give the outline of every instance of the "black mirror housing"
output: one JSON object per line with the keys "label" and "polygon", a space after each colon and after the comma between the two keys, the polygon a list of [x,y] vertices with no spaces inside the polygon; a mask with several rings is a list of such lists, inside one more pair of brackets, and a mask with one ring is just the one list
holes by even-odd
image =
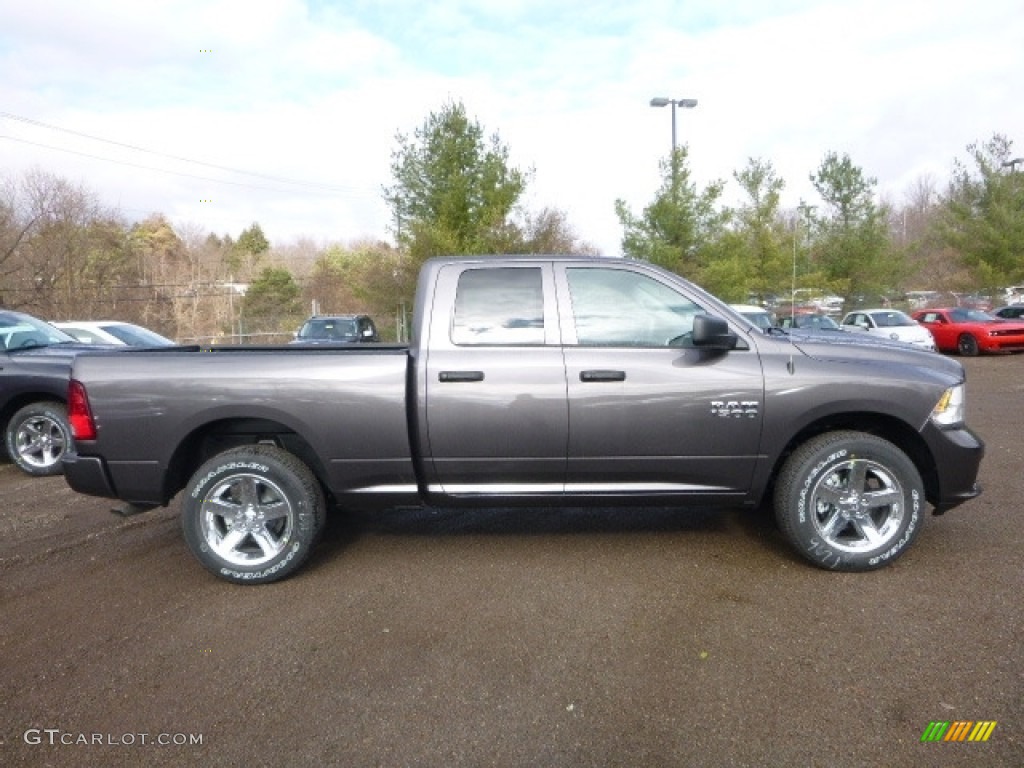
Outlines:
{"label": "black mirror housing", "polygon": [[710,315],[696,315],[693,322],[692,342],[695,347],[720,350],[735,350],[738,340],[737,335],[731,332],[726,321],[716,316]]}

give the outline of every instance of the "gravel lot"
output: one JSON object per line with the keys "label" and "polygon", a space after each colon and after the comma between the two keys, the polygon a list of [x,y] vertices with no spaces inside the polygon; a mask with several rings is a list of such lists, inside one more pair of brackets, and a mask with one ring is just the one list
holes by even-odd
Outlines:
{"label": "gravel lot", "polygon": [[[108,501],[75,495],[60,478],[33,480],[0,463],[0,766],[295,766],[1024,766],[1024,615],[1020,505],[1023,497],[1024,356],[968,359],[969,422],[989,444],[981,475],[985,494],[940,518],[929,517],[914,547],[893,566],[870,574],[834,574],[812,568],[793,556],[764,514],[651,510],[397,511],[381,516],[335,516],[314,561],[288,582],[262,587],[233,586],[214,578],[193,561],[181,538],[176,505],[127,520],[110,514]],[[997,721],[985,743],[920,743],[930,721]]]}

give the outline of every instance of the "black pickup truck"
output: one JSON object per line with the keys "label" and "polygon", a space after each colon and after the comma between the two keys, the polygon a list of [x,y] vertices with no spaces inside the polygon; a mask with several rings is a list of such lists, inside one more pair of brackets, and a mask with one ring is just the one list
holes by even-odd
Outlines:
{"label": "black pickup truck", "polygon": [[882,567],[904,552],[922,528],[927,500],[939,514],[975,496],[984,443],[964,424],[965,376],[958,361],[896,343],[860,343],[854,334],[828,341],[759,328],[695,285],[644,262],[619,259],[540,257],[439,258],[424,265],[418,282],[412,344],[172,350],[119,356],[96,354],[76,358],[69,390],[69,414],[76,445],[64,458],[65,478],[77,491],[124,500],[128,512],[166,504],[180,492],[185,540],[202,565],[225,579],[245,583],[269,582],[292,573],[306,560],[324,523],[327,506],[376,508],[409,503],[478,506],[651,504],[750,507],[771,499],[781,531],[803,557],[822,568],[855,571]]}
{"label": "black pickup truck", "polygon": [[61,459],[71,440],[65,406],[72,359],[78,354],[95,346],[81,344],[70,336],[50,325],[24,313],[0,309],[0,427],[3,431],[6,452],[15,465],[28,474],[38,476],[59,474],[62,468]]}

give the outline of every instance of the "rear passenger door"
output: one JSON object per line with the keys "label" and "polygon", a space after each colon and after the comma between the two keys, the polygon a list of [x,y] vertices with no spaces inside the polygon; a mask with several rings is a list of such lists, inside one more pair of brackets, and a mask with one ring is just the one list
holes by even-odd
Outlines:
{"label": "rear passenger door", "polygon": [[565,372],[558,327],[552,264],[548,262],[528,262],[514,266],[467,261],[443,266],[438,274],[427,337],[419,344],[427,356],[420,384],[424,419],[419,422],[429,457],[426,466],[429,490],[453,495],[488,494],[513,497],[541,493],[561,493],[564,484],[568,427]]}

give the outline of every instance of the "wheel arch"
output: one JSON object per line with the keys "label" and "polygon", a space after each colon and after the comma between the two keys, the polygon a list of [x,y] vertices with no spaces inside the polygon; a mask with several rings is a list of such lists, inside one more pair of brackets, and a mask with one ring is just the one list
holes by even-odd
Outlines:
{"label": "wheel arch", "polygon": [[66,397],[59,396],[51,392],[38,391],[20,393],[13,397],[0,408],[0,425],[4,431],[8,426],[12,417],[23,407],[37,403],[53,403],[66,406]]}
{"label": "wheel arch", "polygon": [[904,421],[889,415],[867,412],[845,412],[820,418],[806,425],[799,431],[791,436],[771,468],[771,482],[763,498],[772,498],[775,482],[785,463],[795,450],[812,438],[829,432],[849,430],[871,434],[887,440],[904,452],[916,467],[924,486],[927,500],[934,505],[939,495],[940,486],[933,455],[920,433]]}
{"label": "wheel arch", "polygon": [[184,487],[197,469],[213,456],[235,447],[264,443],[276,445],[294,455],[310,468],[325,494],[328,495],[325,469],[316,452],[306,439],[289,426],[270,418],[224,418],[204,424],[192,430],[179,444],[169,459],[165,480],[164,498],[169,499]]}

